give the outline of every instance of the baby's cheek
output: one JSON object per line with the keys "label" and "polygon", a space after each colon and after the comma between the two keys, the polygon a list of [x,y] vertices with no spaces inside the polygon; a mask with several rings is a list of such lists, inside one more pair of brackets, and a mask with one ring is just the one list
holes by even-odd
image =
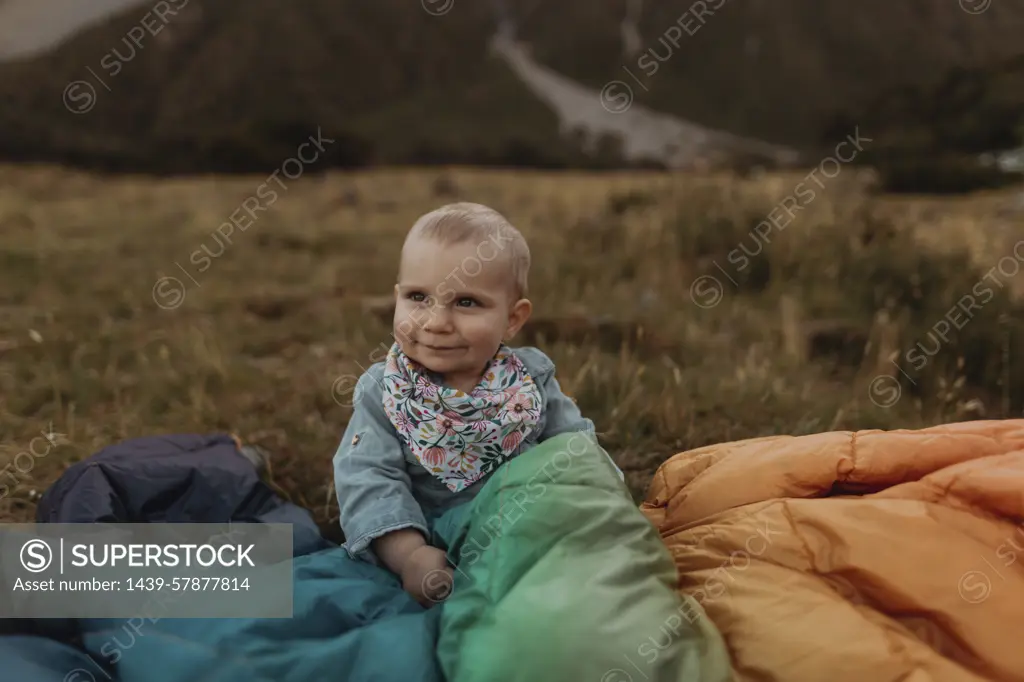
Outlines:
{"label": "baby's cheek", "polygon": [[401,319],[395,323],[395,332],[397,336],[407,337],[411,335],[415,328],[412,322],[407,319]]}
{"label": "baby's cheek", "polygon": [[394,326],[396,334],[410,335],[420,328],[418,321],[424,314],[417,309],[400,302],[396,309]]}
{"label": "baby's cheek", "polygon": [[471,324],[464,330],[464,336],[469,340],[482,346],[486,346],[492,344],[496,339],[500,339],[504,333],[506,325],[505,321],[499,316],[481,316],[480,319],[473,320]]}

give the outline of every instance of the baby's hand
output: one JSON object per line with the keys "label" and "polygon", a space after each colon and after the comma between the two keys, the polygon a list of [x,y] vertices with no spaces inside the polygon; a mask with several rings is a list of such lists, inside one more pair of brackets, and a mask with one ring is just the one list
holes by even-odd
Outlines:
{"label": "baby's hand", "polygon": [[428,545],[424,545],[414,550],[407,558],[401,572],[403,588],[413,596],[421,605],[428,607],[445,599],[450,595],[453,587],[453,570],[448,564],[444,550]]}

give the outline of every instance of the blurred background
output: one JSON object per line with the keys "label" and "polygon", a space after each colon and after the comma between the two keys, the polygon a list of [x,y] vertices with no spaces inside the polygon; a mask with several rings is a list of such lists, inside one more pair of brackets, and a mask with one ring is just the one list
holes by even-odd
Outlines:
{"label": "blurred background", "polygon": [[[390,346],[390,293],[403,236],[417,216],[446,202],[485,202],[506,214],[532,244],[534,317],[517,343],[541,346],[557,362],[559,381],[594,422],[638,499],[658,465],[674,452],[724,440],[840,429],[909,428],[967,419],[1021,417],[1024,408],[1024,0],[787,0],[504,0],[246,0],[0,0],[0,468],[0,519],[29,521],[38,495],[70,464],[119,439],[158,433],[230,431],[270,452],[269,480],[283,495],[310,508],[326,530],[337,526],[330,461],[349,416],[355,379]],[[28,445],[42,432],[59,444],[40,455]]]}

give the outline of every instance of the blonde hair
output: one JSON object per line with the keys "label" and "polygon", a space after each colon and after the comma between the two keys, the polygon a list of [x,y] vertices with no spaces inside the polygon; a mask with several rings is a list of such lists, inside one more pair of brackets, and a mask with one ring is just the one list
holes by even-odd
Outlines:
{"label": "blonde hair", "polygon": [[528,292],[528,276],[531,260],[529,248],[524,237],[501,213],[485,205],[468,202],[460,202],[445,205],[421,216],[414,224],[406,237],[406,241],[415,236],[437,240],[444,245],[452,245],[472,241],[496,241],[496,249],[506,253],[510,264],[514,291],[518,299],[526,297]]}

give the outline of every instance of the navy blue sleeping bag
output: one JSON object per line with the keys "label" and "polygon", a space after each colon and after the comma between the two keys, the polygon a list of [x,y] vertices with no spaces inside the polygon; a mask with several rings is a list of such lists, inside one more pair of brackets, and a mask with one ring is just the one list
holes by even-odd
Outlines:
{"label": "navy blue sleeping bag", "polygon": [[68,469],[45,493],[36,511],[38,523],[225,523],[292,523],[294,531],[294,616],[290,619],[172,619],[162,618],[49,620],[0,620],[0,678],[22,682],[280,682],[379,681],[442,682],[435,654],[440,607],[424,609],[403,590],[398,579],[383,568],[350,559],[342,548],[322,537],[309,512],[278,497],[264,482],[229,435],[177,435],[132,439],[110,446]]}

